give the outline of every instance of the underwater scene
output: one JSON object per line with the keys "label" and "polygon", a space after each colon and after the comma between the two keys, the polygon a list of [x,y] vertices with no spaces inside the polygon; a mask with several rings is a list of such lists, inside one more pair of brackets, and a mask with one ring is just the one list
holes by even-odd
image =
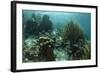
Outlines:
{"label": "underwater scene", "polygon": [[64,61],[81,60],[86,60],[91,59],[91,15],[90,13],[72,12],[54,11],[50,11],[32,10],[22,10],[22,26],[23,24],[22,31],[22,62],[26,63],[35,62],[41,62],[58,61]]}

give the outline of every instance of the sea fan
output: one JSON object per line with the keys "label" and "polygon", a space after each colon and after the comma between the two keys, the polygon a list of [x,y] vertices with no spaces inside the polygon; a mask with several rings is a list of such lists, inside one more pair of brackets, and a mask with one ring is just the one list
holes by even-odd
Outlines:
{"label": "sea fan", "polygon": [[65,43],[67,47],[64,49],[66,49],[68,54],[69,54],[69,59],[75,60],[83,58],[82,57],[84,44],[85,42],[84,32],[81,26],[79,26],[81,25],[76,22],[72,21],[70,21],[70,22],[66,24],[62,34],[63,41],[64,45]]}

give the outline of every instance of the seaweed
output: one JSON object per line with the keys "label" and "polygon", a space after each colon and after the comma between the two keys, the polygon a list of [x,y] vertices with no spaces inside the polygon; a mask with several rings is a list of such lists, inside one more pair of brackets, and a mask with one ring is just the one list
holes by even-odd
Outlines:
{"label": "seaweed", "polygon": [[65,50],[66,48],[68,55],[69,53],[69,59],[73,60],[77,60],[82,59],[83,49],[85,41],[84,32],[80,25],[81,24],[76,23],[78,22],[71,21],[67,23],[64,27],[65,27],[62,33],[63,42],[66,46],[66,47]]}
{"label": "seaweed", "polygon": [[84,47],[83,52],[82,58],[85,59],[91,59],[91,44],[89,40],[88,39],[85,43]]}

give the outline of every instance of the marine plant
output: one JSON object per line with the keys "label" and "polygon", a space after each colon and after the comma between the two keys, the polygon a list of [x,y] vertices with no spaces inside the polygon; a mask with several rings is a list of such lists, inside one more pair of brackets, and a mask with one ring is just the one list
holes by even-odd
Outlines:
{"label": "marine plant", "polygon": [[64,29],[62,33],[62,36],[63,42],[66,46],[65,50],[66,48],[68,55],[69,53],[69,61],[70,59],[73,60],[77,60],[82,59],[83,49],[85,41],[84,32],[81,26],[80,27],[80,23],[79,25],[76,21],[75,23],[73,20],[69,22],[64,26]]}
{"label": "marine plant", "polygon": [[88,39],[85,43],[84,49],[83,50],[84,54],[82,55],[83,59],[91,59],[91,44],[89,40]]}

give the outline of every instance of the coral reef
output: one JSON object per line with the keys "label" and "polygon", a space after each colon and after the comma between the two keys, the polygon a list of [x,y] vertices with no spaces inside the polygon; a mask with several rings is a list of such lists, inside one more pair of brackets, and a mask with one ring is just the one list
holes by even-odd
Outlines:
{"label": "coral reef", "polygon": [[26,62],[30,62],[28,61],[32,62],[33,60],[34,62],[38,61],[36,62],[41,61],[54,61],[55,59],[53,51],[54,47],[54,43],[53,45],[54,41],[52,39],[46,36],[42,36],[37,39],[31,38],[30,38],[24,41],[23,44],[24,42],[23,47],[24,45],[23,50],[23,61]]}
{"label": "coral reef", "polygon": [[36,39],[33,38],[29,38],[24,41],[23,42],[23,62],[34,62],[32,61],[36,62],[40,60],[38,58],[39,50],[39,45],[38,47]]}
{"label": "coral reef", "polygon": [[39,51],[39,56],[40,58],[39,57],[40,61],[54,61],[55,60],[53,50],[54,45],[53,44],[53,40],[48,37],[43,37],[45,36],[41,37],[40,37],[38,41],[40,49],[39,47],[39,49],[40,53]]}
{"label": "coral reef", "polygon": [[37,33],[38,22],[37,24],[36,19],[35,13],[33,13],[31,19],[27,20],[26,24],[25,25],[23,28],[24,33],[24,37],[27,38],[31,36],[35,33]]}
{"label": "coral reef", "polygon": [[40,24],[39,29],[40,32],[47,32],[51,33],[53,28],[52,27],[53,25],[51,20],[50,20],[48,15],[44,15]]}
{"label": "coral reef", "polygon": [[[33,34],[35,35],[33,36],[36,36],[40,34],[38,33],[43,33],[47,32],[51,33],[52,31],[52,27],[53,25],[51,20],[50,20],[48,15],[44,15],[42,19],[41,16],[41,14],[37,13],[38,14],[34,13],[33,13],[30,19],[26,21],[26,24],[25,22],[23,28],[23,32],[24,36],[22,37],[27,38],[34,35]],[[24,20],[22,21],[24,22]]]}
{"label": "coral reef", "polygon": [[54,17],[54,18],[48,14],[47,15],[48,12],[41,14],[43,13],[33,11],[34,13],[29,14],[30,18],[31,19],[25,18],[29,16],[24,14],[23,15],[23,21],[22,19],[23,25],[23,46],[23,52],[22,50],[23,58],[22,56],[23,62],[37,62],[56,61],[73,60],[84,60],[91,59],[91,43],[90,39],[86,39],[86,35],[84,33],[83,27],[80,26],[83,25],[76,22],[73,20],[70,21],[65,24],[64,25],[65,21],[62,20],[59,22],[52,19],[57,19],[57,17]]}

